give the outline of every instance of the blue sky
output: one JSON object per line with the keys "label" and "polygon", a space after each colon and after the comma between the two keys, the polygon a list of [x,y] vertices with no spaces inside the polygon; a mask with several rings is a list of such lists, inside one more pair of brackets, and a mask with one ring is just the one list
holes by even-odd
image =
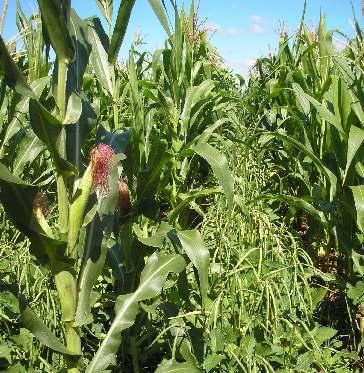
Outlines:
{"label": "blue sky", "polygon": [[[226,64],[235,71],[246,75],[249,68],[256,58],[276,49],[280,22],[284,21],[289,32],[293,32],[299,23],[303,6],[303,0],[201,0],[200,11],[200,19],[205,20],[208,27],[215,30],[211,40],[225,60]],[[165,38],[164,32],[153,13],[147,0],[136,0],[136,4],[131,18],[125,41],[121,51],[120,58],[125,58],[128,49],[136,33],[140,34],[146,43],[145,48],[150,51],[162,46]],[[353,28],[351,4],[351,0],[308,0],[308,9],[305,21],[310,25],[317,26],[321,9],[326,14],[328,27],[332,29],[336,28],[350,35],[353,35]],[[85,17],[100,14],[94,0],[73,0],[72,4],[81,17]],[[15,22],[16,1],[10,0],[3,35],[7,40],[17,33]],[[36,10],[36,0],[20,0],[21,6],[27,15]],[[360,6],[360,0],[353,0],[354,7],[359,20],[363,21]],[[114,13],[116,13],[120,1],[114,0]],[[189,8],[190,1],[178,2]],[[340,36],[336,42],[340,43]],[[4,0],[0,0],[1,6]]]}

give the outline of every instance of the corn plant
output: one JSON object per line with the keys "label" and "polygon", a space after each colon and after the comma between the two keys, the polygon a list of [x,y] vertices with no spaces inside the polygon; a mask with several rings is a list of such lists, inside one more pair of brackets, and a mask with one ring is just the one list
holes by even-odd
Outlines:
{"label": "corn plant", "polygon": [[[333,39],[334,32],[326,30],[325,18],[322,14],[317,29],[310,30],[305,26],[303,17],[300,27],[292,46],[290,39],[284,30],[282,31],[277,55],[257,62],[255,78],[250,82],[252,89],[251,93],[254,105],[259,106],[264,131],[260,142],[267,147],[267,152],[273,150],[271,159],[276,165],[276,181],[281,193],[277,195],[268,194],[257,197],[265,199],[288,203],[294,211],[298,212],[298,231],[302,234],[309,251],[316,249],[312,257],[327,263],[334,249],[341,263],[325,269],[337,273],[348,282],[349,289],[363,274],[361,262],[362,218],[362,199],[363,183],[361,170],[363,137],[362,74],[359,65],[355,63],[353,57],[361,47],[360,26],[356,23],[357,35],[355,40],[349,41],[345,50],[341,52],[334,46]],[[255,89],[261,89],[264,93],[259,100],[254,100]],[[354,310],[360,302],[358,296],[354,301]]]}
{"label": "corn plant", "polygon": [[[175,230],[172,224],[186,229],[194,225],[181,215],[192,204],[197,211],[204,212],[193,201],[220,192],[220,188],[203,189],[197,180],[195,166],[202,167],[202,163],[193,156],[199,156],[210,164],[228,198],[229,209],[232,203],[232,178],[228,172],[226,158],[207,142],[215,130],[225,123],[222,110],[217,107],[223,103],[214,90],[207,53],[202,57],[194,57],[195,44],[203,50],[207,43],[188,40],[187,31],[194,16],[193,4],[190,16],[180,15],[175,7],[176,29],[174,34],[167,28],[166,17],[161,2],[150,1],[168,34],[168,39],[173,48],[163,50],[164,64],[154,57],[148,81],[140,75],[132,50],[127,73],[120,69],[117,58],[135,1],[122,0],[112,31],[112,1],[96,1],[110,26],[106,34],[98,18],[80,19],[67,0],[38,1],[40,14],[28,20],[18,4],[17,19],[26,52],[17,62],[1,38],[0,43],[2,82],[2,109],[8,120],[4,125],[1,146],[0,182],[1,186],[0,198],[6,214],[15,226],[30,242],[30,251],[40,266],[51,274],[57,289],[62,325],[55,335],[29,306],[19,290],[4,283],[2,290],[13,294],[19,301],[20,322],[44,345],[56,353],[63,355],[68,371],[100,372],[117,363],[116,359],[122,340],[121,331],[132,327],[138,317],[139,304],[156,297],[161,293],[169,273],[177,274],[183,271],[188,257],[196,270],[200,288],[197,298],[202,311],[208,304],[208,277],[209,255],[197,230]],[[105,262],[112,268],[115,285],[115,316],[95,351],[85,354],[84,336],[93,320],[92,308],[95,304],[93,287],[105,270]],[[135,335],[143,330],[139,322],[124,337],[123,344],[131,346],[130,354],[134,371],[142,369]],[[177,363],[174,351],[171,360],[166,360],[158,370],[187,367],[197,369],[193,362]],[[158,227],[165,214],[167,218],[157,233],[158,239],[148,236]],[[180,66],[181,54],[188,54],[188,59]],[[199,73],[203,68],[211,78],[203,83],[206,75]],[[210,114],[205,119],[202,112],[207,106]],[[194,189],[184,187],[188,177]],[[50,57],[50,46],[55,56],[54,62]],[[121,113],[125,106],[130,116]],[[169,86],[167,98],[163,86]],[[174,338],[179,341],[183,336],[178,334]],[[174,70],[166,71],[170,63]],[[189,165],[186,156],[195,163]],[[158,131],[158,123],[165,125]],[[192,348],[186,341],[182,345]],[[209,129],[212,120],[217,122]]]}

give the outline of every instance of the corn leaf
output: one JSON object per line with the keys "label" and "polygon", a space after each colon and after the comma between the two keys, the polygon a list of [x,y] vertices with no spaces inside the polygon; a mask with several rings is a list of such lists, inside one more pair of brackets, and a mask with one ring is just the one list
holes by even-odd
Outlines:
{"label": "corn leaf", "polygon": [[126,31],[128,25],[132,10],[135,4],[135,0],[122,0],[119,8],[116,22],[111,39],[109,52],[108,57],[110,63],[114,64],[118,56]]}
{"label": "corn leaf", "polygon": [[194,363],[192,362],[188,362],[180,363],[174,360],[167,360],[169,361],[164,361],[160,364],[155,372],[156,373],[202,373],[202,371],[198,369]]}
{"label": "corn leaf", "polygon": [[67,18],[69,14],[69,8],[63,1],[55,0],[38,0],[39,7],[41,12],[42,20],[45,26],[52,46],[59,60],[69,63],[74,59],[75,54],[75,50],[67,25]]}
{"label": "corn leaf", "polygon": [[16,65],[12,59],[4,42],[0,35],[0,75],[3,76],[6,83],[10,88],[14,90],[21,95],[29,97],[35,97],[35,94],[29,86],[25,78]]}
{"label": "corn leaf", "polygon": [[233,206],[234,192],[234,181],[229,168],[228,162],[225,156],[216,149],[207,143],[199,143],[191,149],[207,161],[211,167],[220,184],[224,191],[226,198],[227,198],[228,208],[231,212]]}
{"label": "corn leaf", "polygon": [[262,136],[260,141],[268,141],[273,138],[276,137],[280,139],[288,142],[300,150],[305,154],[311,159],[318,169],[320,171],[325,175],[330,182],[330,199],[332,200],[336,194],[337,184],[337,178],[333,172],[327,168],[319,158],[310,150],[303,144],[292,137],[288,136],[283,131],[279,130],[276,132],[271,132],[267,133]]}
{"label": "corn leaf", "polygon": [[348,172],[353,160],[359,149],[362,145],[364,141],[364,130],[353,125],[352,125],[350,129],[347,148],[347,159],[345,171],[342,184],[344,185],[345,183]]}
{"label": "corn leaf", "polygon": [[37,101],[31,98],[29,105],[30,122],[34,133],[44,142],[48,149],[58,172],[66,176],[77,175],[78,171],[71,163],[60,157],[57,148],[57,142],[61,134],[62,128],[62,124]]}
{"label": "corn leaf", "polygon": [[13,301],[16,305],[17,311],[20,315],[19,321],[22,326],[27,329],[43,344],[53,350],[62,354],[67,355],[71,355],[75,356],[76,354],[68,350],[61,342],[52,332],[42,321],[28,305],[23,295],[18,293],[17,286],[9,285],[4,283],[0,281],[0,293],[5,292],[9,293],[13,297]]}
{"label": "corn leaf", "polygon": [[[22,119],[23,115],[28,112],[29,108],[29,97],[24,97],[16,106],[14,115],[6,130],[0,152],[1,155],[3,155],[4,149],[8,142],[24,125]],[[35,81],[31,84],[31,88],[38,99],[50,80],[49,77],[45,77],[39,79]]]}
{"label": "corn leaf", "polygon": [[187,230],[185,231],[178,231],[177,234],[178,238],[183,249],[197,270],[199,277],[200,290],[203,305],[205,308],[207,304],[208,282],[208,274],[210,261],[210,257],[208,249],[206,247],[200,234],[197,230]]}
{"label": "corn leaf", "polygon": [[249,206],[260,200],[272,200],[284,202],[288,203],[290,205],[294,206],[307,212],[324,226],[327,226],[328,224],[327,220],[323,212],[317,209],[312,205],[308,202],[301,198],[293,196],[285,195],[279,195],[265,194],[267,195],[262,195],[256,198],[249,202]]}
{"label": "corn leaf", "polygon": [[171,37],[172,36],[168,21],[165,10],[164,9],[160,0],[148,0],[153,10],[159,21],[169,37]]}
{"label": "corn leaf", "polygon": [[41,153],[44,148],[43,142],[36,136],[32,130],[28,130],[18,146],[15,159],[13,165],[13,173],[18,176],[22,173],[25,165],[32,162],[37,159],[38,155]]}
{"label": "corn leaf", "polygon": [[105,48],[106,46],[102,42],[100,33],[100,29],[97,22],[90,23],[89,24],[89,41],[92,46],[92,50],[90,56],[90,60],[98,80],[104,89],[112,96],[113,94],[112,78],[111,73],[111,68],[108,61],[108,56]]}
{"label": "corn leaf", "polygon": [[357,213],[357,224],[362,233],[364,233],[364,185],[360,185],[358,186],[351,186],[350,188],[353,194],[355,205],[355,206]]}
{"label": "corn leaf", "polygon": [[178,255],[159,255],[156,253],[149,258],[141,275],[139,287],[134,293],[118,296],[115,307],[115,317],[106,335],[99,348],[86,370],[86,373],[95,373],[102,372],[110,365],[115,363],[115,356],[121,342],[121,332],[134,324],[138,309],[138,302],[155,297],[160,293],[169,272],[177,273],[181,272],[185,266],[184,259]]}
{"label": "corn leaf", "polygon": [[111,25],[112,21],[113,7],[113,0],[95,0],[97,5],[109,24]]}

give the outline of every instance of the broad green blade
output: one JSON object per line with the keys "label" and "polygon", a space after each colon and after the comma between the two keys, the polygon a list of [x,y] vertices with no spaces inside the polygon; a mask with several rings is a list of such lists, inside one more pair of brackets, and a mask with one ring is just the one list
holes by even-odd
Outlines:
{"label": "broad green blade", "polygon": [[52,332],[38,317],[31,309],[30,307],[26,306],[24,310],[21,313],[20,321],[22,325],[26,328],[42,343],[46,346],[53,350],[62,354],[67,355],[77,356],[77,354],[68,350]]}
{"label": "broad green blade", "polygon": [[95,72],[97,78],[99,82],[102,86],[109,94],[111,97],[113,94],[113,89],[111,72],[111,68],[108,59],[107,53],[101,39],[99,32],[98,23],[89,23],[89,41],[92,45],[92,49],[90,57],[90,61],[92,65]]}
{"label": "broad green blade", "polygon": [[115,317],[106,336],[102,342],[98,350],[86,370],[86,373],[97,373],[101,372],[111,365],[115,363],[116,354],[120,345],[122,336],[121,332],[134,324],[138,309],[138,302],[157,296],[161,291],[169,272],[177,273],[181,272],[185,267],[185,260],[179,255],[159,255],[156,253],[149,258],[141,275],[139,286],[135,292],[131,294],[122,295],[118,297],[115,307]]}
{"label": "broad green blade", "polygon": [[50,153],[57,171],[58,172],[66,176],[77,175],[78,171],[71,163],[60,157],[57,148],[57,142],[61,134],[62,126],[60,122],[37,101],[31,98],[29,105],[30,122],[34,132],[45,144]]}
{"label": "broad green blade", "polygon": [[144,237],[142,231],[138,225],[136,224],[133,225],[133,230],[138,240],[145,245],[162,249],[165,243],[168,233],[173,230],[172,226],[165,222],[161,222],[161,224],[157,232],[153,235],[149,237]]}
{"label": "broad green blade", "polygon": [[43,142],[36,136],[32,130],[27,130],[25,135],[19,144],[16,153],[15,159],[13,165],[13,173],[18,176],[22,173],[26,164],[34,162],[37,158],[44,148]]}
{"label": "broad green blade", "polygon": [[351,186],[350,188],[352,191],[354,199],[357,215],[357,219],[356,221],[359,228],[362,233],[364,233],[364,185],[361,185],[357,186]]}
{"label": "broad green blade", "polygon": [[288,203],[290,205],[294,206],[307,212],[324,226],[327,226],[328,224],[327,220],[323,212],[317,209],[312,205],[303,199],[298,197],[286,195],[279,195],[265,194],[267,195],[262,195],[256,198],[249,202],[250,205],[255,203],[256,201],[263,200],[274,200]]}
{"label": "broad green blade", "polygon": [[89,62],[89,59],[92,47],[88,39],[88,20],[83,20],[79,18],[76,12],[72,9],[70,13],[70,20],[69,25],[70,35],[72,40],[75,47],[75,57],[73,62],[69,66],[67,80],[67,88],[68,92],[80,91],[82,87],[82,83],[84,74]]}
{"label": "broad green blade", "polygon": [[78,285],[79,291],[76,315],[76,320],[78,327],[88,323],[91,318],[91,307],[90,300],[92,288],[96,280],[103,270],[107,253],[116,243],[114,239],[112,239],[105,223],[101,221],[97,214],[89,225],[86,237],[86,241],[82,263],[81,271],[78,280]]}
{"label": "broad green blade", "polygon": [[337,184],[337,178],[333,172],[327,168],[319,158],[310,150],[303,144],[295,139],[287,135],[283,131],[279,130],[276,132],[271,132],[267,133],[262,136],[260,141],[266,142],[275,137],[288,142],[307,155],[313,162],[316,166],[318,170],[322,172],[327,178],[330,182],[330,201],[334,198],[336,194]]}
{"label": "broad green blade", "polygon": [[17,292],[17,286],[8,285],[0,281],[0,292],[5,292],[9,294],[13,297],[13,301],[17,306],[17,311],[21,315],[19,320],[22,326],[30,331],[40,342],[54,351],[58,352],[65,355],[71,355],[75,356],[76,354],[68,350],[61,342],[43,322],[27,304],[23,296]]}
{"label": "broad green blade", "polygon": [[108,57],[110,63],[114,64],[118,56],[126,31],[128,25],[132,10],[135,4],[135,0],[122,0],[120,5],[116,22],[111,39],[109,52]]}
{"label": "broad green blade", "polygon": [[95,0],[97,5],[102,13],[106,19],[109,25],[111,25],[112,21],[113,7],[113,0]]}
{"label": "broad green blade", "polygon": [[207,161],[211,167],[214,173],[223,189],[227,199],[228,204],[228,208],[231,212],[233,206],[234,192],[234,181],[231,172],[230,173],[228,162],[225,156],[216,149],[207,143],[199,143],[191,149]]}
{"label": "broad green blade", "polygon": [[335,115],[323,104],[319,102],[314,98],[307,94],[301,89],[297,89],[300,88],[298,85],[294,85],[294,89],[297,96],[302,96],[299,101],[304,102],[303,100],[306,99],[313,105],[319,114],[322,119],[325,120],[332,125],[338,130],[340,134],[345,136],[345,133],[341,123],[340,117]]}
{"label": "broad green blade", "polygon": [[[14,115],[6,130],[0,151],[1,156],[3,156],[4,148],[12,137],[22,128],[25,127],[25,123],[23,123],[22,116],[29,111],[29,97],[25,97],[17,104]],[[31,88],[33,91],[36,97],[40,97],[40,96],[47,85],[51,79],[48,77],[38,79],[31,84]]]}
{"label": "broad green blade", "polygon": [[344,185],[345,183],[348,172],[353,160],[359,149],[362,145],[364,141],[364,130],[353,125],[352,125],[350,129],[349,138],[348,137],[347,155],[347,159],[345,171],[342,184]]}
{"label": "broad green blade", "polygon": [[45,26],[53,48],[59,60],[69,63],[74,59],[75,53],[74,46],[68,29],[67,20],[67,15],[70,9],[65,9],[63,2],[56,0],[38,0],[39,7],[41,12],[42,20]]}
{"label": "broad green blade", "polygon": [[208,274],[209,270],[210,258],[209,252],[204,243],[201,234],[196,230],[188,230],[176,232],[182,247],[194,266],[196,267],[199,277],[200,290],[203,305],[205,308],[207,304],[208,282]]}
{"label": "broad green blade", "polygon": [[63,124],[73,124],[78,122],[81,116],[82,112],[82,102],[81,98],[77,94],[73,92],[70,96],[68,102],[67,109],[65,117],[63,121]]}
{"label": "broad green blade", "polygon": [[10,88],[14,90],[21,95],[29,97],[35,97],[35,94],[29,86],[25,78],[16,65],[12,59],[4,42],[0,35],[0,75],[3,76],[6,83]]}
{"label": "broad green blade", "polygon": [[169,37],[173,36],[172,35],[169,24],[166,14],[165,10],[160,0],[148,0],[151,6],[159,21]]}
{"label": "broad green blade", "polygon": [[169,361],[164,361],[160,364],[155,372],[156,373],[202,373],[202,371],[198,369],[194,363],[190,362],[180,363],[174,360],[167,360]]}
{"label": "broad green blade", "polygon": [[0,199],[7,214],[16,227],[26,235],[29,236],[33,229],[32,225],[33,219],[33,206],[38,192],[38,188],[25,182],[18,177],[12,174],[4,165],[0,163]]}

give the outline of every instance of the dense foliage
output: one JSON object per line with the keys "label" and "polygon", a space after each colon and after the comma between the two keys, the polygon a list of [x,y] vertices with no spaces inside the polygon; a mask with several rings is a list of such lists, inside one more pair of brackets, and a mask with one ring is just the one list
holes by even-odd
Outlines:
{"label": "dense foliage", "polygon": [[[341,52],[333,43],[333,32],[327,30],[323,15],[317,30],[308,30],[303,20],[292,38],[282,29],[277,53],[257,61],[248,81],[226,70],[192,4],[190,10],[179,9],[174,1],[148,0],[167,35],[164,47],[152,53],[141,52],[138,39],[132,44],[126,64],[120,64],[117,59],[135,0],[96,0],[102,16],[80,19],[69,0],[38,0],[39,13],[27,18],[18,0],[16,20],[21,40],[6,44],[0,37],[0,199],[1,203],[0,276],[0,369],[9,372],[157,372],[360,372],[364,367],[362,355],[364,328],[364,193],[363,37],[356,19],[356,35]],[[116,21],[112,17],[115,6],[119,6]]]}

